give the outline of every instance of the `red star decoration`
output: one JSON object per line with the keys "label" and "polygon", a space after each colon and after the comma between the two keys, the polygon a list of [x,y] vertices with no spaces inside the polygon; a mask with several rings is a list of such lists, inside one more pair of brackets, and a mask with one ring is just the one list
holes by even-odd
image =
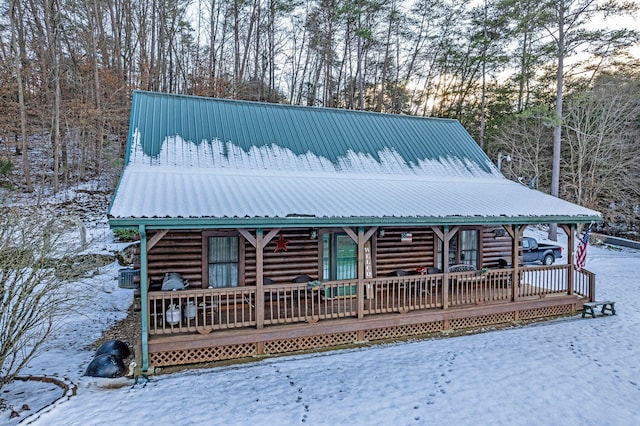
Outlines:
{"label": "red star decoration", "polygon": [[284,238],[282,234],[280,234],[279,238],[276,242],[276,248],[275,246],[274,252],[277,252],[281,250],[288,251],[287,248],[287,243],[289,242],[288,240],[284,240]]}

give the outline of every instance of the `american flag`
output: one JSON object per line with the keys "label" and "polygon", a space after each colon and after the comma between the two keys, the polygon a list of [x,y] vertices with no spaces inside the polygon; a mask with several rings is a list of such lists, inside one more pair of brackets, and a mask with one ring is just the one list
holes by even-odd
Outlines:
{"label": "american flag", "polygon": [[587,248],[589,240],[589,236],[591,228],[591,224],[586,230],[578,245],[576,252],[576,267],[578,271],[582,269],[585,266],[586,262]]}

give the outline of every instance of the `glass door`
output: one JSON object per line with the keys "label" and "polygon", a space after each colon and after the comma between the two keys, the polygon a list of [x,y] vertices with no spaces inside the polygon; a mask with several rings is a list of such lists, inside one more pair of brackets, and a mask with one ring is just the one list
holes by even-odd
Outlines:
{"label": "glass door", "polygon": [[347,234],[323,234],[323,280],[344,280],[357,278],[357,245]]}

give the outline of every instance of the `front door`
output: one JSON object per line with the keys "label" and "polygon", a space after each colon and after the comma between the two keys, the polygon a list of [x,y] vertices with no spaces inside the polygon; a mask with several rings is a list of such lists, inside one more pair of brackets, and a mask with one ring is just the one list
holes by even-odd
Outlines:
{"label": "front door", "polygon": [[341,233],[328,233],[323,235],[322,243],[323,243],[323,274],[322,280],[344,280],[357,278],[357,245],[348,235]]}

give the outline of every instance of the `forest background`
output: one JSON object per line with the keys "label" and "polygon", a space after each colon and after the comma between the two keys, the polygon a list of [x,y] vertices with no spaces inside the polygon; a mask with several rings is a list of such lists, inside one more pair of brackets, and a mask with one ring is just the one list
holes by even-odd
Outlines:
{"label": "forest background", "polygon": [[[89,182],[98,182],[93,190],[111,194],[123,161],[132,91],[136,89],[321,107],[332,107],[458,119],[508,177],[603,213],[605,232],[634,237],[640,223],[640,52],[636,2],[607,0],[291,0],[0,0],[0,190],[4,194],[21,191],[36,196],[49,191],[54,193]],[[35,146],[45,144],[47,156],[29,155]]]}

